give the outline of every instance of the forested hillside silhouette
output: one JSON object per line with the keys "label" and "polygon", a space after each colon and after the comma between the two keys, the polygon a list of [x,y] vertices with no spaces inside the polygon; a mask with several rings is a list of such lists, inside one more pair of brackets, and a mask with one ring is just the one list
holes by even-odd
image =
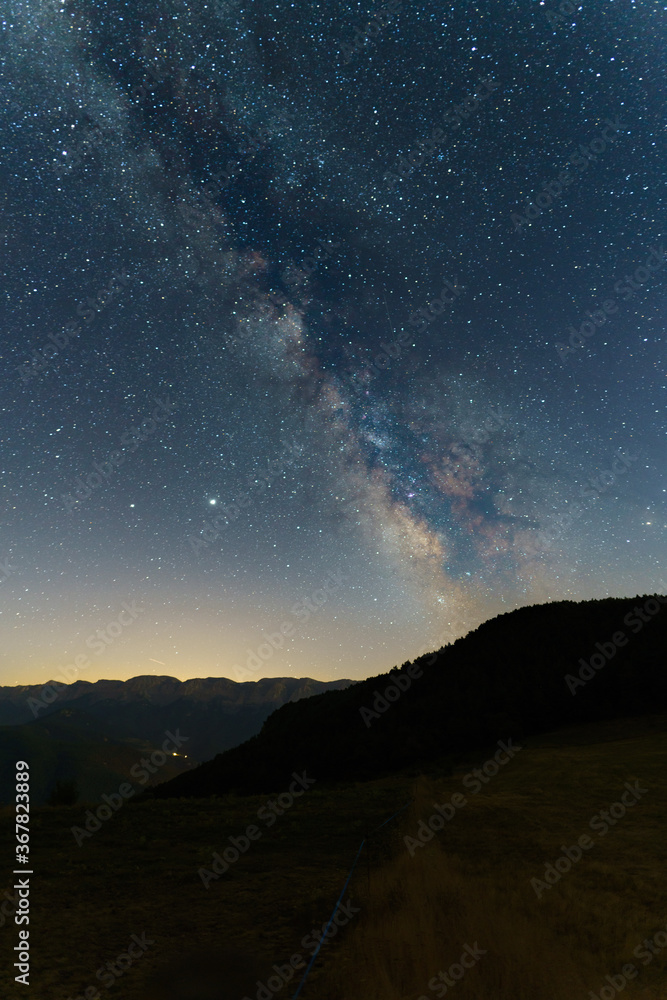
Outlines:
{"label": "forested hillside silhouette", "polygon": [[[516,739],[574,724],[667,710],[667,616],[665,596],[647,595],[642,597],[578,602],[565,601],[521,608],[489,620],[455,643],[395,670],[341,689],[283,705],[269,716],[258,735],[197,768],[153,789],[149,794],[160,797],[221,795],[231,791],[250,792],[278,791],[294,771],[307,770],[309,777],[328,782],[366,780],[413,765],[421,767],[437,759],[465,757],[466,752],[508,738]],[[393,703],[380,701],[389,685],[394,686]],[[399,684],[406,688],[396,699]]]}

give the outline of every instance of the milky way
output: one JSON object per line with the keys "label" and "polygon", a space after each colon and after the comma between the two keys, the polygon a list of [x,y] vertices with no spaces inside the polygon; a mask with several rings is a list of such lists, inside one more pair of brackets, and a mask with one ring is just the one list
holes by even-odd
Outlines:
{"label": "milky way", "polygon": [[[664,591],[664,333],[667,245],[664,235],[664,29],[658,4],[582,4],[564,15],[556,3],[379,5],[232,3],[14,2],[2,20],[3,296],[2,577],[3,683],[45,681],[83,649],[87,635],[115,619],[122,601],[137,600],[142,614],[88,669],[85,679],[153,673],[157,662],[171,676],[229,676],[305,600],[323,592],[327,598],[265,664],[264,674],[362,678],[451,641],[489,617],[527,603]],[[344,578],[333,592],[321,590],[332,572]]]}

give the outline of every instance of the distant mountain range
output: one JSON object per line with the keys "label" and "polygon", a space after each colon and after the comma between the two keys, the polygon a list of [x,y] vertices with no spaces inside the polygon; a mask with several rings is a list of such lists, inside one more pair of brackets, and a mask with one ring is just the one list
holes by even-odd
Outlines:
{"label": "distant mountain range", "polygon": [[102,680],[93,683],[81,680],[57,688],[58,696],[42,709],[43,693],[48,684],[0,687],[0,803],[10,801],[15,760],[27,760],[33,773],[32,800],[36,805],[46,802],[59,782],[76,782],[80,799],[93,799],[128,779],[128,772],[145,753],[161,748],[167,731],[178,731],[187,738],[180,755],[169,760],[150,781],[162,781],[256,735],[267,717],[279,706],[331,689],[340,689],[355,683],[349,679],[326,682],[305,678],[266,678],[253,682],[237,682],[223,678],[209,678],[180,681],[173,677],[146,675],[124,681]]}
{"label": "distant mountain range", "polygon": [[493,746],[499,739],[519,741],[526,736],[580,723],[667,711],[667,597],[647,595],[635,598],[553,603],[521,608],[488,621],[452,645],[385,674],[280,707],[266,721],[257,736],[146,793],[156,797],[221,795],[230,792],[276,792],[288,788],[292,772],[306,772],[309,778],[328,782],[366,780],[410,766],[423,767],[436,760],[465,758],[467,752]]}

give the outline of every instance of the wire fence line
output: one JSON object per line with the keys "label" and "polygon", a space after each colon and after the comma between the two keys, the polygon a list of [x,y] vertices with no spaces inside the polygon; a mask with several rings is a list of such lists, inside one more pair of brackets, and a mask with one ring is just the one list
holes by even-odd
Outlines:
{"label": "wire fence line", "polygon": [[299,995],[314,962],[325,939],[340,904],[342,900],[346,889],[361,854],[363,848],[366,843],[369,836],[375,833],[383,827],[412,804],[412,799],[376,827],[361,842],[359,848],[340,895],[337,901],[328,923],[321,937],[316,950],[315,950],[293,997],[292,1000],[296,1000]]}

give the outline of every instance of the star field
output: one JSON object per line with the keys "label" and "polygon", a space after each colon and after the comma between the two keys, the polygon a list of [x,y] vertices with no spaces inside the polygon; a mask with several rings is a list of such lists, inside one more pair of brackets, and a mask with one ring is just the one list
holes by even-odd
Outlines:
{"label": "star field", "polygon": [[365,677],[451,641],[491,616],[528,603],[664,592],[666,241],[665,237],[664,8],[656,3],[571,3],[380,4],[230,2],[9,0],[2,19],[0,80],[3,286],[0,591],[2,684],[45,682],[86,647],[85,638],[117,618],[123,602],[136,602],[142,611],[86,670],[85,680],[153,673],[230,677],[287,620],[296,631],[255,676]]}

